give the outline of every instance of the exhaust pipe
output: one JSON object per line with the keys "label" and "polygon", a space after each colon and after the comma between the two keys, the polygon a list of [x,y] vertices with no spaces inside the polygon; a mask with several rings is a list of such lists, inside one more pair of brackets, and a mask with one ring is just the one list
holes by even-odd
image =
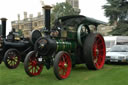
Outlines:
{"label": "exhaust pipe", "polygon": [[6,38],[6,20],[8,19],[5,18],[1,18],[2,28],[2,38]]}
{"label": "exhaust pipe", "polygon": [[45,22],[45,26],[48,31],[48,35],[50,32],[50,26],[51,28],[50,24],[51,16],[50,12],[52,7],[50,5],[46,5],[42,7],[44,10]]}

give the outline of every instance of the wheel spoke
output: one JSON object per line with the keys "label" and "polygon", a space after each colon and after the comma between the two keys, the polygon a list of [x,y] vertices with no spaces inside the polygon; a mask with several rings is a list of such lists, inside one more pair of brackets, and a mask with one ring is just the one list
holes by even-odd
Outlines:
{"label": "wheel spoke", "polygon": [[29,66],[28,68],[29,70],[33,69],[33,66]]}
{"label": "wheel spoke", "polygon": [[39,69],[38,70],[37,66],[35,66],[35,73],[37,73]]}
{"label": "wheel spoke", "polygon": [[68,63],[68,57],[65,53],[65,62]]}

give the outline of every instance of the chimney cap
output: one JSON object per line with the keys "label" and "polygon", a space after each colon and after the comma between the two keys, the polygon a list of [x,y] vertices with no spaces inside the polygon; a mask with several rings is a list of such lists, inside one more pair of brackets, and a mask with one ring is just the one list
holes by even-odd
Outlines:
{"label": "chimney cap", "polygon": [[41,8],[47,9],[51,9],[53,7],[49,5],[46,5]]}
{"label": "chimney cap", "polygon": [[1,18],[2,21],[6,21],[8,19],[6,18]]}

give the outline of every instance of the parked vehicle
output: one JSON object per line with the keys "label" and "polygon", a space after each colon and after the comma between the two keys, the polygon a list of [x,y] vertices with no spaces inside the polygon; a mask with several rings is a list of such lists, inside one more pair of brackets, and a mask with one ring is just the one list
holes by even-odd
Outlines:
{"label": "parked vehicle", "polygon": [[106,61],[105,59],[106,63],[111,62],[128,62],[128,45],[114,45],[106,54]]}
{"label": "parked vehicle", "polygon": [[17,34],[14,29],[10,32],[8,36],[6,36],[6,20],[8,19],[4,18],[1,18],[2,25],[1,29],[0,42],[0,64],[1,64],[3,60],[5,64],[9,69],[13,69],[17,68],[20,63],[20,61],[24,62],[24,59],[26,55],[29,51],[33,50],[33,47],[29,39],[24,38],[20,36],[18,36],[18,32]]}
{"label": "parked vehicle", "polygon": [[117,45],[128,45],[128,36],[104,36],[104,38],[106,46],[106,52],[108,52],[111,48],[112,46]]}
{"label": "parked vehicle", "polygon": [[72,65],[81,64],[86,64],[88,68],[88,69],[95,70],[101,69],[104,65],[106,53],[105,47],[105,43],[103,38],[101,34],[97,33],[91,33],[90,30],[89,25],[93,24],[94,25],[97,27],[100,24],[104,24],[103,22],[90,18],[80,15],[67,16],[58,18],[55,22],[53,27],[51,29],[50,24],[50,11],[51,7],[49,6],[45,6],[43,7],[45,10],[45,27],[46,29],[43,34],[44,34],[44,36],[40,36],[35,38],[36,35],[39,34],[41,35],[41,32],[37,30],[34,30],[31,37],[31,41],[33,42],[34,46],[34,50],[28,53],[25,59],[24,65],[25,71],[29,76],[35,76],[39,75],[42,71],[43,70],[43,66],[46,66],[47,69],[50,69],[51,66],[53,66],[55,76],[60,80],[62,79],[66,79],[70,74],[72,67]]}

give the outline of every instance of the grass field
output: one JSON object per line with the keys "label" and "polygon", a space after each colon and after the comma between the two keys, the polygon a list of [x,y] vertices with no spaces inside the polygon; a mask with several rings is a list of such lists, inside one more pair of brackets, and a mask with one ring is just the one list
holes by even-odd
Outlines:
{"label": "grass field", "polygon": [[96,71],[91,71],[89,70],[83,65],[76,66],[76,67],[72,69],[71,75],[67,79],[63,80],[57,80],[55,76],[54,75],[52,67],[50,70],[46,70],[46,68],[45,67],[41,74],[41,75],[34,77],[29,77],[24,71],[23,64],[21,63],[19,67],[17,69],[11,70],[5,67],[5,65],[3,64],[0,65],[0,85],[123,85],[123,84],[127,85],[128,83],[128,65],[105,65],[103,69]]}

